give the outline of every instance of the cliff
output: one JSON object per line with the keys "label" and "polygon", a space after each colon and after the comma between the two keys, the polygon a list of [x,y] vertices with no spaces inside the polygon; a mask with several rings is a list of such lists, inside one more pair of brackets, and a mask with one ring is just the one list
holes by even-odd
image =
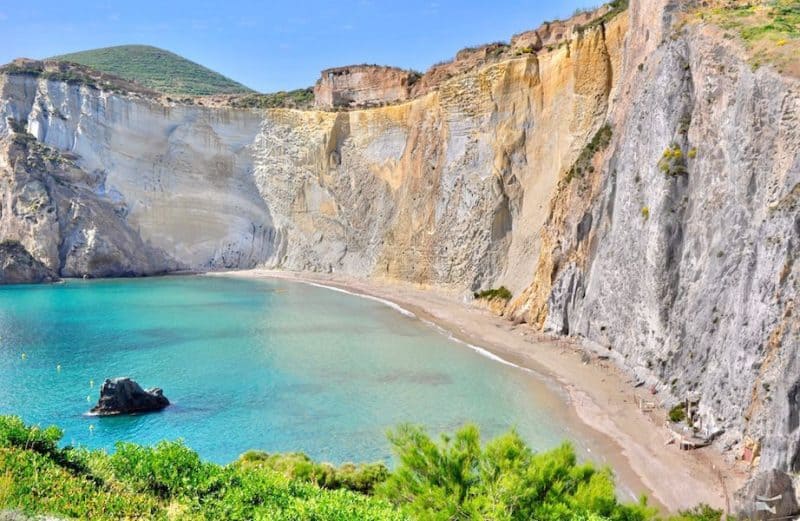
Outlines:
{"label": "cliff", "polygon": [[324,70],[314,89],[315,105],[320,108],[325,109],[356,106],[361,107],[375,106],[406,101],[411,97],[411,88],[417,77],[416,73],[396,68],[370,65],[355,65]]}
{"label": "cliff", "polygon": [[[0,153],[3,197],[2,238],[18,239],[34,257],[63,276],[147,273],[179,268],[200,270],[265,266],[409,281],[460,294],[505,285],[515,296],[501,313],[551,332],[579,337],[658,390],[668,406],[692,393],[701,394],[698,426],[733,456],[741,456],[747,438],[761,447],[760,468],[800,472],[798,329],[797,317],[800,172],[800,84],[770,67],[753,67],[740,43],[685,11],[685,3],[672,0],[633,0],[627,12],[567,22],[517,37],[513,45],[469,50],[452,63],[435,67],[413,85],[406,103],[344,112],[215,108],[178,104],[135,93],[126,94],[35,75],[8,73],[0,77],[0,135],[14,140],[16,121],[59,161],[33,167],[21,166],[9,144]],[[40,197],[33,215],[5,210]]]}

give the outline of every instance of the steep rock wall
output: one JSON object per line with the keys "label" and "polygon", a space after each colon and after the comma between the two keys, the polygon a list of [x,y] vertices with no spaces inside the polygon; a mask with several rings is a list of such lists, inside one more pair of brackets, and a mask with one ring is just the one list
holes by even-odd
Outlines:
{"label": "steep rock wall", "polygon": [[264,265],[402,279],[467,291],[499,282],[522,288],[537,256],[538,230],[546,216],[547,201],[561,169],[575,157],[585,137],[604,120],[619,63],[626,20],[620,17],[612,31],[590,30],[573,44],[542,56],[528,55],[496,63],[442,82],[437,90],[403,105],[339,113],[284,110],[256,111],[165,105],[142,96],[123,96],[24,75],[5,75],[2,86],[0,133],[8,132],[7,116],[22,122],[39,141],[69,154],[84,173],[98,179],[102,196],[120,206],[125,223],[140,234],[143,241],[166,252],[187,269],[243,268]]}
{"label": "steep rock wall", "polygon": [[262,117],[254,112],[183,106],[165,106],[145,98],[111,94],[84,86],[55,82],[24,75],[10,75],[3,78],[0,106],[0,134],[8,131],[7,116],[22,122],[38,140],[75,158],[75,165],[88,176],[99,180],[96,190],[106,199],[118,205],[126,223],[140,234],[144,241],[170,254],[181,266],[191,269],[210,269],[252,267],[270,261],[280,244],[269,211],[253,183],[251,145]]}
{"label": "steep rock wall", "polygon": [[650,4],[633,3],[631,40],[639,39],[651,52],[626,53],[628,64],[624,95],[610,114],[616,137],[606,153],[594,156],[595,174],[560,184],[551,204],[551,213],[542,235],[546,247],[539,259],[533,283],[506,311],[550,331],[583,337],[641,378],[662,389],[670,406],[693,392],[700,393],[701,428],[721,435],[720,445],[739,455],[746,435],[762,443],[761,468],[800,471],[800,435],[797,418],[800,373],[795,354],[800,344],[800,327],[796,307],[800,277],[796,261],[800,239],[800,84],[765,67],[754,71],[740,50],[712,28],[692,24],[680,31],[667,32],[657,45],[648,42],[660,27],[651,19],[669,21],[675,6],[671,2],[649,16],[651,23],[635,27]]}

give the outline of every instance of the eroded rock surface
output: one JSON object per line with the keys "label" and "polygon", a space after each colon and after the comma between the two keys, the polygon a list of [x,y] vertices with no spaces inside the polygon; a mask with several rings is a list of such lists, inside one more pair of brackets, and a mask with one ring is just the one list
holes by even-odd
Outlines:
{"label": "eroded rock surface", "polygon": [[345,107],[359,107],[380,106],[385,104],[406,101],[411,97],[411,87],[417,79],[417,73],[392,67],[369,65],[354,65],[346,67],[340,67],[324,70],[314,89],[316,107],[324,108]]}
{"label": "eroded rock surface", "polygon": [[137,383],[129,378],[116,378],[114,379],[107,379],[103,382],[98,403],[91,409],[90,413],[100,416],[105,416],[159,411],[171,404],[159,387],[145,390]]}
{"label": "eroded rock surface", "polygon": [[[98,172],[88,173],[55,149],[39,142],[25,132],[16,132],[0,140],[0,234],[3,240],[17,242],[42,266],[57,277],[113,277],[157,274],[177,269],[180,265],[164,252],[145,243],[137,232],[126,221],[127,210],[120,198],[106,192],[104,176]],[[30,282],[37,281],[36,269],[30,272]]]}
{"label": "eroded rock surface", "polygon": [[58,280],[57,274],[31,255],[19,242],[6,240],[0,243],[0,284],[16,284],[31,283],[54,282]]}

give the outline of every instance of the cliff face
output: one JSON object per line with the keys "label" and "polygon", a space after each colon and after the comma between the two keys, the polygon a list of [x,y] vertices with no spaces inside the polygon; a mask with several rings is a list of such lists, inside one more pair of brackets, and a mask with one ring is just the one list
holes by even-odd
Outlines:
{"label": "cliff face", "polygon": [[[678,23],[680,1],[633,0],[629,10],[603,23],[568,22],[516,38],[525,51],[474,59],[475,52],[422,78],[414,99],[399,105],[345,112],[217,109],[161,103],[140,95],[123,95],[20,74],[0,76],[0,135],[13,140],[12,118],[59,155],[61,163],[22,168],[9,147],[0,156],[4,193],[2,237],[19,240],[35,258],[64,276],[151,272],[173,268],[212,269],[269,266],[411,281],[461,293],[505,284],[516,296],[503,312],[549,331],[580,336],[662,391],[669,404],[699,391],[702,427],[722,433],[720,445],[738,451],[746,435],[762,443],[761,467],[800,471],[798,336],[797,318],[800,167],[800,85],[766,67],[754,70],[737,46],[707,25]],[[5,209],[30,205],[40,194],[34,217]],[[88,246],[102,236],[104,248]]]}
{"label": "cliff face", "polygon": [[[78,185],[86,193],[76,199],[91,197],[110,209],[108,221],[127,229],[126,234],[173,259],[171,264],[190,269],[214,269],[253,266],[270,260],[280,241],[272,225],[269,210],[258,194],[252,175],[253,163],[250,147],[262,118],[251,112],[183,106],[168,107],[143,97],[124,97],[84,86],[46,80],[25,75],[9,75],[2,79],[0,135],[10,131],[8,117],[20,122],[41,142],[74,158],[70,176],[83,179]],[[6,229],[16,228],[32,242],[47,244],[46,264],[60,270],[65,277],[74,274],[95,276],[113,274],[103,270],[68,269],[63,260],[59,266],[56,241],[48,241],[32,230],[24,219],[15,219]],[[141,274],[165,270],[169,263],[148,264],[143,249],[140,255],[118,255],[117,260],[131,260],[128,272]],[[54,229],[63,223],[51,214],[49,227]],[[31,245],[30,252],[46,247]],[[11,190],[8,197],[18,197]]]}
{"label": "cliff face", "polygon": [[315,100],[315,105],[320,108],[327,109],[337,107],[364,106],[378,106],[383,104],[407,101],[411,93],[411,87],[416,78],[416,74],[402,69],[369,65],[357,65],[353,66],[336,68],[322,71],[321,76],[314,88]]}
{"label": "cliff face", "polygon": [[[559,186],[551,204],[551,213],[542,235],[547,248],[540,256],[534,282],[509,308],[510,315],[521,316],[547,330],[584,337],[645,380],[678,399],[692,392],[700,393],[701,426],[711,433],[721,433],[721,445],[740,451],[744,435],[762,443],[761,467],[798,471],[800,467],[800,433],[797,418],[800,375],[795,353],[800,343],[800,324],[795,309],[800,281],[796,260],[800,241],[800,84],[763,67],[754,71],[736,48],[710,27],[691,26],[673,34],[639,62],[630,62],[629,77],[610,118],[616,135],[608,151],[596,157],[594,173]],[[634,20],[642,14],[636,2],[630,14]]]}
{"label": "cliff face", "polygon": [[54,282],[58,280],[57,275],[29,253],[19,242],[11,240],[5,240],[0,245],[0,284],[16,284],[35,283]]}

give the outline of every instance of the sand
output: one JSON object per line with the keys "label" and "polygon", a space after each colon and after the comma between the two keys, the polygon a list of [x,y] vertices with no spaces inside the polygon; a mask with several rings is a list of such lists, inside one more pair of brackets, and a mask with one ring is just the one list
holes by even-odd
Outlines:
{"label": "sand", "polygon": [[554,379],[567,393],[569,404],[586,429],[579,435],[594,438],[594,446],[602,448],[605,459],[614,469],[619,480],[635,493],[647,493],[651,504],[667,512],[675,512],[703,503],[729,511],[732,504],[732,495],[743,483],[746,476],[745,469],[728,461],[713,446],[693,451],[681,451],[675,444],[665,445],[670,436],[666,423],[666,412],[658,407],[653,412],[641,412],[636,404],[636,396],[658,403],[661,399],[644,388],[635,389],[631,379],[611,362],[594,356],[587,364],[586,352],[577,341],[547,337],[524,325],[515,325],[472,302],[464,302],[442,291],[399,282],[364,280],[331,275],[321,275],[269,270],[249,270],[223,274],[239,277],[288,280],[323,285],[385,300],[412,312],[418,317],[441,327],[463,342],[476,346],[503,360],[533,370],[532,374]]}

